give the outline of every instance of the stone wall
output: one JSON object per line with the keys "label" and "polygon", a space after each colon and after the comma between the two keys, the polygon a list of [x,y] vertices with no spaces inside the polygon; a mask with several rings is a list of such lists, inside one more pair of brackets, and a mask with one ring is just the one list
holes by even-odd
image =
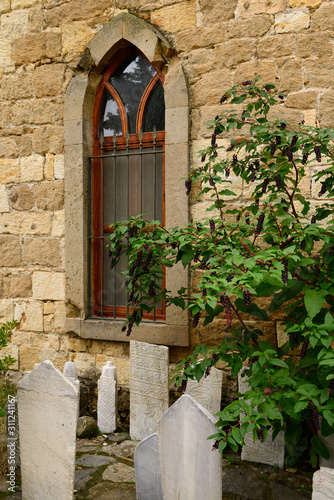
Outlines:
{"label": "stone wall", "polygon": [[[191,111],[189,144],[192,152],[191,161],[194,165],[198,160],[196,152],[209,142],[210,133],[204,123],[222,110],[218,99],[234,83],[260,75],[265,81],[275,83],[279,89],[288,93],[287,99],[277,112],[295,125],[302,120],[311,125],[330,126],[334,124],[334,62],[333,49],[334,3],[317,0],[249,0],[111,0],[0,0],[0,266],[0,323],[16,318],[21,324],[13,333],[10,346],[1,355],[9,353],[18,360],[13,369],[19,374],[33,368],[34,363],[49,359],[61,369],[70,356],[76,361],[79,375],[88,380],[96,380],[107,360],[111,359],[117,368],[119,385],[129,386],[129,367],[128,342],[114,342],[83,339],[65,332],[65,317],[71,314],[65,301],[64,234],[64,175],[63,136],[64,96],[71,78],[83,71],[77,65],[86,46],[108,21],[123,11],[132,13],[158,28],[167,39],[182,63],[188,82]],[[219,319],[204,329],[199,327],[191,332],[191,348],[198,343],[218,344],[225,331],[225,320]],[[304,194],[313,204],[320,203],[310,169],[310,177],[304,185]],[[191,200],[191,215],[195,218],[205,216],[208,199]],[[277,313],[272,322],[265,325],[269,338],[275,343],[277,335],[281,338],[279,327],[280,317]],[[236,198],[231,198],[231,204],[247,200],[248,194],[243,183],[235,184]],[[171,363],[180,360],[191,349],[173,347],[170,351]]]}

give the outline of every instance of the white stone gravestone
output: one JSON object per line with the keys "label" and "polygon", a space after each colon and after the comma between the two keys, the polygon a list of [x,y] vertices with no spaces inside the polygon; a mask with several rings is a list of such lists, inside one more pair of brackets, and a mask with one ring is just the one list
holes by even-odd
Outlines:
{"label": "white stone gravestone", "polygon": [[[283,431],[279,432],[274,442],[272,439],[273,432],[269,429],[267,438],[265,442],[258,440],[254,443],[253,440],[253,434],[251,433],[246,434],[244,438],[245,444],[242,448],[241,459],[243,460],[266,464],[274,466],[275,465],[282,469],[284,468],[285,444],[285,434]],[[250,389],[249,385],[247,382],[247,377],[242,377],[242,373],[244,369],[239,372],[238,379],[239,392],[244,393]]]}
{"label": "white stone gravestone", "polygon": [[163,495],[163,500],[222,500],[222,479],[221,456],[218,450],[213,450],[213,440],[208,440],[207,437],[217,432],[214,419],[210,413],[189,395],[183,395],[176,401],[160,419],[158,425],[159,448]]}
{"label": "white stone gravestone", "polygon": [[[78,419],[80,415],[80,382],[77,375],[77,371],[75,362],[71,361],[67,362],[66,362],[63,370],[63,374],[77,387],[79,396],[78,415]],[[38,365],[39,364],[35,364],[35,369]]]}
{"label": "white stone gravestone", "polygon": [[77,387],[54,366],[51,361],[44,361],[18,383],[18,401],[22,486],[22,500],[69,500],[73,498],[75,462],[77,416],[79,400]]}
{"label": "white stone gravestone", "polygon": [[154,433],[147,437],[140,442],[135,449],[134,457],[136,486],[136,500],[163,500],[161,478],[161,473],[159,457],[159,445],[157,433]]}
{"label": "white stone gravestone", "polygon": [[153,433],[157,431],[157,424],[158,420],[168,408],[169,404],[169,390],[168,377],[169,355],[168,347],[155,345],[136,341],[130,341],[130,435],[133,440],[141,440]]}
{"label": "white stone gravestone", "polygon": [[98,382],[98,394],[97,413],[98,419],[97,423],[99,428],[102,433],[113,433],[117,427],[117,385],[116,368],[111,361],[107,361],[106,365],[102,368],[102,374]]}
{"label": "white stone gravestone", "polygon": [[313,485],[312,500],[334,500],[334,471],[332,468],[320,467],[320,470],[316,471],[313,476]]}
{"label": "white stone gravestone", "polygon": [[204,376],[198,383],[196,379],[188,379],[185,393],[191,396],[213,415],[219,412],[221,407],[221,399],[223,376],[222,372],[214,367],[212,367],[210,373],[206,378]]}

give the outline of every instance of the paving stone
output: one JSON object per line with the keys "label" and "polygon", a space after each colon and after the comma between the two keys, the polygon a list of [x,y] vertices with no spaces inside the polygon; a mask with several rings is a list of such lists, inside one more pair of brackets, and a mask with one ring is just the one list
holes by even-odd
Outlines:
{"label": "paving stone", "polygon": [[97,467],[111,463],[115,462],[117,460],[112,457],[108,457],[103,455],[99,455],[87,454],[76,460],[76,465],[79,465],[87,467]]}
{"label": "paving stone", "polygon": [[88,481],[92,479],[92,474],[98,469],[96,468],[92,468],[94,469],[82,470],[76,470],[75,473],[74,488],[75,490],[79,490],[85,487],[88,482]]}
{"label": "paving stone", "polygon": [[120,443],[126,440],[129,440],[130,437],[128,433],[123,433],[117,435],[113,434],[109,435],[107,439],[112,442],[116,443]]}
{"label": "paving stone", "polygon": [[138,444],[139,441],[125,441],[113,447],[113,452],[116,455],[126,458],[131,457],[135,454],[134,453],[135,449]]}
{"label": "paving stone", "polygon": [[135,482],[135,470],[134,468],[122,463],[116,463],[109,466],[104,472],[102,476],[103,480],[109,480],[115,482]]}
{"label": "paving stone", "polygon": [[134,484],[112,484],[112,486],[110,482],[101,482],[96,485],[89,490],[89,494],[88,499],[91,500],[136,500],[136,492]]}

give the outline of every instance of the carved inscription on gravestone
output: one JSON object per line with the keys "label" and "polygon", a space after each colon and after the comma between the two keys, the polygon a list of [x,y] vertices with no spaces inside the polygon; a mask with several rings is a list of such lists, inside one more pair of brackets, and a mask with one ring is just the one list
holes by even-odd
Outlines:
{"label": "carved inscription on gravestone", "polygon": [[205,378],[203,377],[198,383],[197,380],[188,379],[187,383],[187,387],[185,393],[191,396],[205,408],[213,415],[214,415],[220,411],[221,403],[221,398],[223,375],[221,371],[213,367],[212,367],[209,375]]}
{"label": "carved inscription on gravestone", "polygon": [[167,347],[150,344],[136,341],[130,341],[130,434],[132,439],[137,440],[141,440],[153,433],[157,430],[157,421],[168,408],[169,404],[168,368],[169,362],[169,351]]}
{"label": "carved inscription on gravestone", "polygon": [[[274,442],[272,439],[273,432],[269,429],[267,438],[265,442],[260,442],[258,439],[254,444],[252,433],[248,433],[244,438],[245,444],[242,448],[241,459],[270,465],[276,465],[280,468],[284,468],[285,440],[285,434],[283,431],[279,432]],[[244,393],[250,389],[249,385],[247,382],[247,377],[242,377],[242,373],[244,369],[239,372],[238,378],[239,392]]]}

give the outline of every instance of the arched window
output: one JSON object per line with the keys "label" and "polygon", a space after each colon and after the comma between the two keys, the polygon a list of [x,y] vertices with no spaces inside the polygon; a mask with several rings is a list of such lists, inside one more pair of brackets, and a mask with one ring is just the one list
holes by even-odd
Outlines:
{"label": "arched window", "polygon": [[[127,312],[127,292],[123,286],[124,278],[121,273],[126,267],[125,257],[114,269],[110,270],[110,261],[106,245],[114,223],[139,214],[149,220],[157,220],[165,224],[164,195],[164,155],[165,133],[165,109],[163,83],[164,79],[163,73],[152,65],[138,49],[131,46],[116,55],[105,71],[96,95],[93,118],[93,156],[90,163],[91,169],[92,222],[91,239],[91,286],[92,315],[101,318],[124,318]],[[151,313],[143,318],[149,320],[165,320],[161,304]]]}

